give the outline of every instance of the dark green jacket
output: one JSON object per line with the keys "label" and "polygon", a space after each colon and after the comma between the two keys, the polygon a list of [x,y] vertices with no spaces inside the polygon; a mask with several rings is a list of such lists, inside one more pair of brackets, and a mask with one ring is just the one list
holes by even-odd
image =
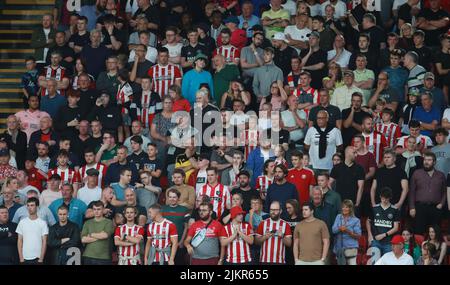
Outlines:
{"label": "dark green jacket", "polygon": [[41,61],[44,60],[45,62],[44,55],[44,48],[50,48],[54,46],[55,44],[55,40],[54,42],[56,31],[53,27],[50,30],[49,39],[53,39],[53,43],[47,44],[45,35],[44,31],[42,27],[39,27],[33,31],[31,42],[31,47],[35,49],[35,53],[34,56],[37,61]]}

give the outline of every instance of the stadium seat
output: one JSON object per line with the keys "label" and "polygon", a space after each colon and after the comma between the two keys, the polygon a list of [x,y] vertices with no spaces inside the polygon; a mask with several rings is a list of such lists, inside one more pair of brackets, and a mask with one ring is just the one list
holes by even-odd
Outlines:
{"label": "stadium seat", "polygon": [[415,234],[414,237],[415,239],[415,243],[420,246],[421,246],[422,242],[423,244],[424,239],[425,239],[423,235],[421,235]]}
{"label": "stadium seat", "polygon": [[359,239],[358,241],[359,245],[359,252],[363,253],[365,254],[367,250],[368,244],[367,237],[363,234],[362,234]]}

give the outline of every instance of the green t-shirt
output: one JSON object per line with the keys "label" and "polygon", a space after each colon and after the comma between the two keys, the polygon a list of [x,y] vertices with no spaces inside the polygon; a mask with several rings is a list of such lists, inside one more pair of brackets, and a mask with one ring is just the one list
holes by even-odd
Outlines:
{"label": "green t-shirt", "polygon": [[[116,143],[116,146],[110,150],[105,150],[103,153],[102,158],[101,156],[101,161],[105,161],[113,159],[116,155],[117,156],[118,145]],[[101,146],[99,146],[95,149],[95,153],[97,153],[99,150]]]}
{"label": "green t-shirt", "polygon": [[108,234],[108,239],[102,240],[98,240],[92,243],[86,244],[85,250],[83,254],[84,257],[94,258],[98,259],[107,260],[111,260],[111,254],[112,236],[114,232],[112,221],[109,219],[103,218],[100,222],[93,219],[86,221],[83,227],[81,235],[83,237],[93,233],[99,233],[103,231]]}
{"label": "green t-shirt", "polygon": [[[272,9],[267,11],[266,11],[262,14],[261,19],[267,18],[271,19],[275,19],[280,18],[284,20],[290,20],[290,15],[288,11],[284,9],[281,9],[277,11],[273,11]],[[284,28],[282,27],[269,26],[265,28],[266,36],[267,39],[271,40],[274,34],[278,32],[284,32]]]}
{"label": "green t-shirt", "polygon": [[239,70],[237,66],[233,64],[227,64],[223,69],[218,72],[217,71],[214,75],[213,81],[214,85],[214,94],[215,98],[214,99],[216,103],[217,106],[220,106],[221,100],[223,94],[228,91],[230,83],[230,82],[239,78],[240,74]]}
{"label": "green t-shirt", "polygon": [[188,221],[190,217],[190,212],[188,208],[187,207],[178,205],[179,206],[174,207],[168,206],[170,205],[166,205],[162,207],[162,211],[161,212],[163,217],[170,221],[174,223],[177,229],[178,237],[179,242],[181,240],[185,225]]}

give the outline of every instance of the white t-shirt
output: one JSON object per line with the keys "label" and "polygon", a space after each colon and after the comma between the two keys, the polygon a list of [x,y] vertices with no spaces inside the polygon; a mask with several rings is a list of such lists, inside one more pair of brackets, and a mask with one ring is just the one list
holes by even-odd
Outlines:
{"label": "white t-shirt", "polygon": [[[178,43],[175,45],[171,45],[167,44],[163,46],[167,48],[169,52],[169,58],[173,58],[176,57],[181,56],[181,50],[183,46],[183,44],[182,43]],[[181,72],[181,67],[180,70]]]}
{"label": "white t-shirt", "polygon": [[46,235],[48,235],[48,227],[45,221],[39,218],[32,220],[28,217],[20,221],[16,229],[16,233],[17,233],[23,237],[23,249],[22,249],[24,260],[32,260],[40,257],[41,253],[42,245],[42,238]]}
{"label": "white t-shirt", "polygon": [[304,142],[305,144],[310,146],[309,154],[311,163],[314,169],[322,169],[331,170],[333,166],[332,160],[332,156],[336,153],[336,147],[342,145],[343,142],[341,132],[339,129],[335,128],[330,131],[327,135],[327,145],[326,154],[324,158],[319,159],[319,147],[320,135],[314,126],[308,129]]}
{"label": "white t-shirt", "polygon": [[[347,10],[346,4],[339,0],[338,1],[336,4],[336,5],[331,4],[333,7],[334,5],[335,11],[334,16],[336,20],[342,17],[344,17]],[[323,16],[327,15],[325,13],[326,5],[327,7],[330,3],[330,1],[329,0],[324,2],[321,5],[321,15]]]}
{"label": "white t-shirt", "polygon": [[404,252],[402,256],[400,258],[396,258],[396,257],[392,251],[383,255],[375,264],[376,265],[414,265],[414,261],[412,257]]}
{"label": "white t-shirt", "polygon": [[[340,66],[340,67],[344,68],[348,67],[349,61],[352,54],[352,53],[348,51],[345,49],[343,49],[343,51],[336,61]],[[336,51],[337,50],[333,49],[327,52],[327,59],[328,61],[332,59],[332,58],[336,56]]]}
{"label": "white t-shirt", "polygon": [[92,189],[88,188],[87,184],[86,186],[85,186],[78,190],[77,197],[78,199],[82,201],[87,205],[89,205],[92,201],[96,201],[101,199],[101,197],[102,189],[99,187],[98,186]]}
{"label": "white t-shirt", "polygon": [[[290,110],[286,110],[281,112],[281,118],[284,125],[284,126],[289,128],[297,126],[297,124],[293,115],[291,111]],[[304,129],[297,129],[295,130],[290,132],[290,140],[293,141],[297,141],[301,139],[305,136]],[[307,116],[304,110],[297,110],[297,114],[301,119],[306,121],[307,117]]]}
{"label": "white t-shirt", "polygon": [[138,1],[136,0],[134,0],[132,6],[131,4],[131,0],[128,0],[126,5],[125,12],[127,13],[131,13],[133,16],[139,8],[138,3]]}
{"label": "white t-shirt", "polygon": [[316,15],[321,15],[321,4],[315,3],[317,4],[312,5],[312,6],[308,4],[307,5],[310,9],[310,11],[311,17],[318,16]]}
{"label": "white t-shirt", "polygon": [[[309,35],[310,35],[312,31],[306,27],[302,29],[298,29],[296,25],[289,25],[291,26],[287,26],[284,31],[284,34],[288,34],[290,35],[292,39],[307,42],[309,39]],[[293,47],[298,51],[296,52],[300,53],[300,49]]]}
{"label": "white t-shirt", "polygon": [[249,116],[247,114],[241,113],[233,113],[230,119],[230,124],[233,125],[237,126],[238,125],[242,125],[249,121]]}
{"label": "white t-shirt", "polygon": [[47,207],[54,201],[63,197],[60,191],[55,192],[50,190],[51,189],[47,189],[42,192],[39,199],[40,203],[40,206],[47,206]]}
{"label": "white t-shirt", "polygon": [[[157,56],[158,54],[157,50],[153,47],[149,46],[147,46],[147,52],[145,58],[147,60],[148,60],[153,63],[156,63]],[[133,62],[135,59],[135,51],[134,49],[130,51],[128,62]]]}

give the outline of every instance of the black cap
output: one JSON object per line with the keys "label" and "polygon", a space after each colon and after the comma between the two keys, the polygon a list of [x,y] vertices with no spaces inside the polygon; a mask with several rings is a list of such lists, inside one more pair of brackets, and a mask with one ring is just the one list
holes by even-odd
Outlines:
{"label": "black cap", "polygon": [[250,178],[250,174],[249,171],[245,170],[241,170],[238,175],[239,178],[241,175],[244,175],[248,177],[249,178]]}
{"label": "black cap", "polygon": [[251,28],[250,29],[250,30],[255,31],[264,31],[263,27],[260,25],[255,25]]}
{"label": "black cap", "polygon": [[90,170],[89,168],[86,172],[86,175],[89,176],[99,176],[99,171],[97,169],[93,168],[91,168]]}
{"label": "black cap", "polygon": [[61,176],[58,174],[52,174],[49,178],[48,180],[61,180]]}
{"label": "black cap", "polygon": [[8,156],[9,154],[9,150],[7,148],[3,148],[1,149],[0,150],[0,156]]}

